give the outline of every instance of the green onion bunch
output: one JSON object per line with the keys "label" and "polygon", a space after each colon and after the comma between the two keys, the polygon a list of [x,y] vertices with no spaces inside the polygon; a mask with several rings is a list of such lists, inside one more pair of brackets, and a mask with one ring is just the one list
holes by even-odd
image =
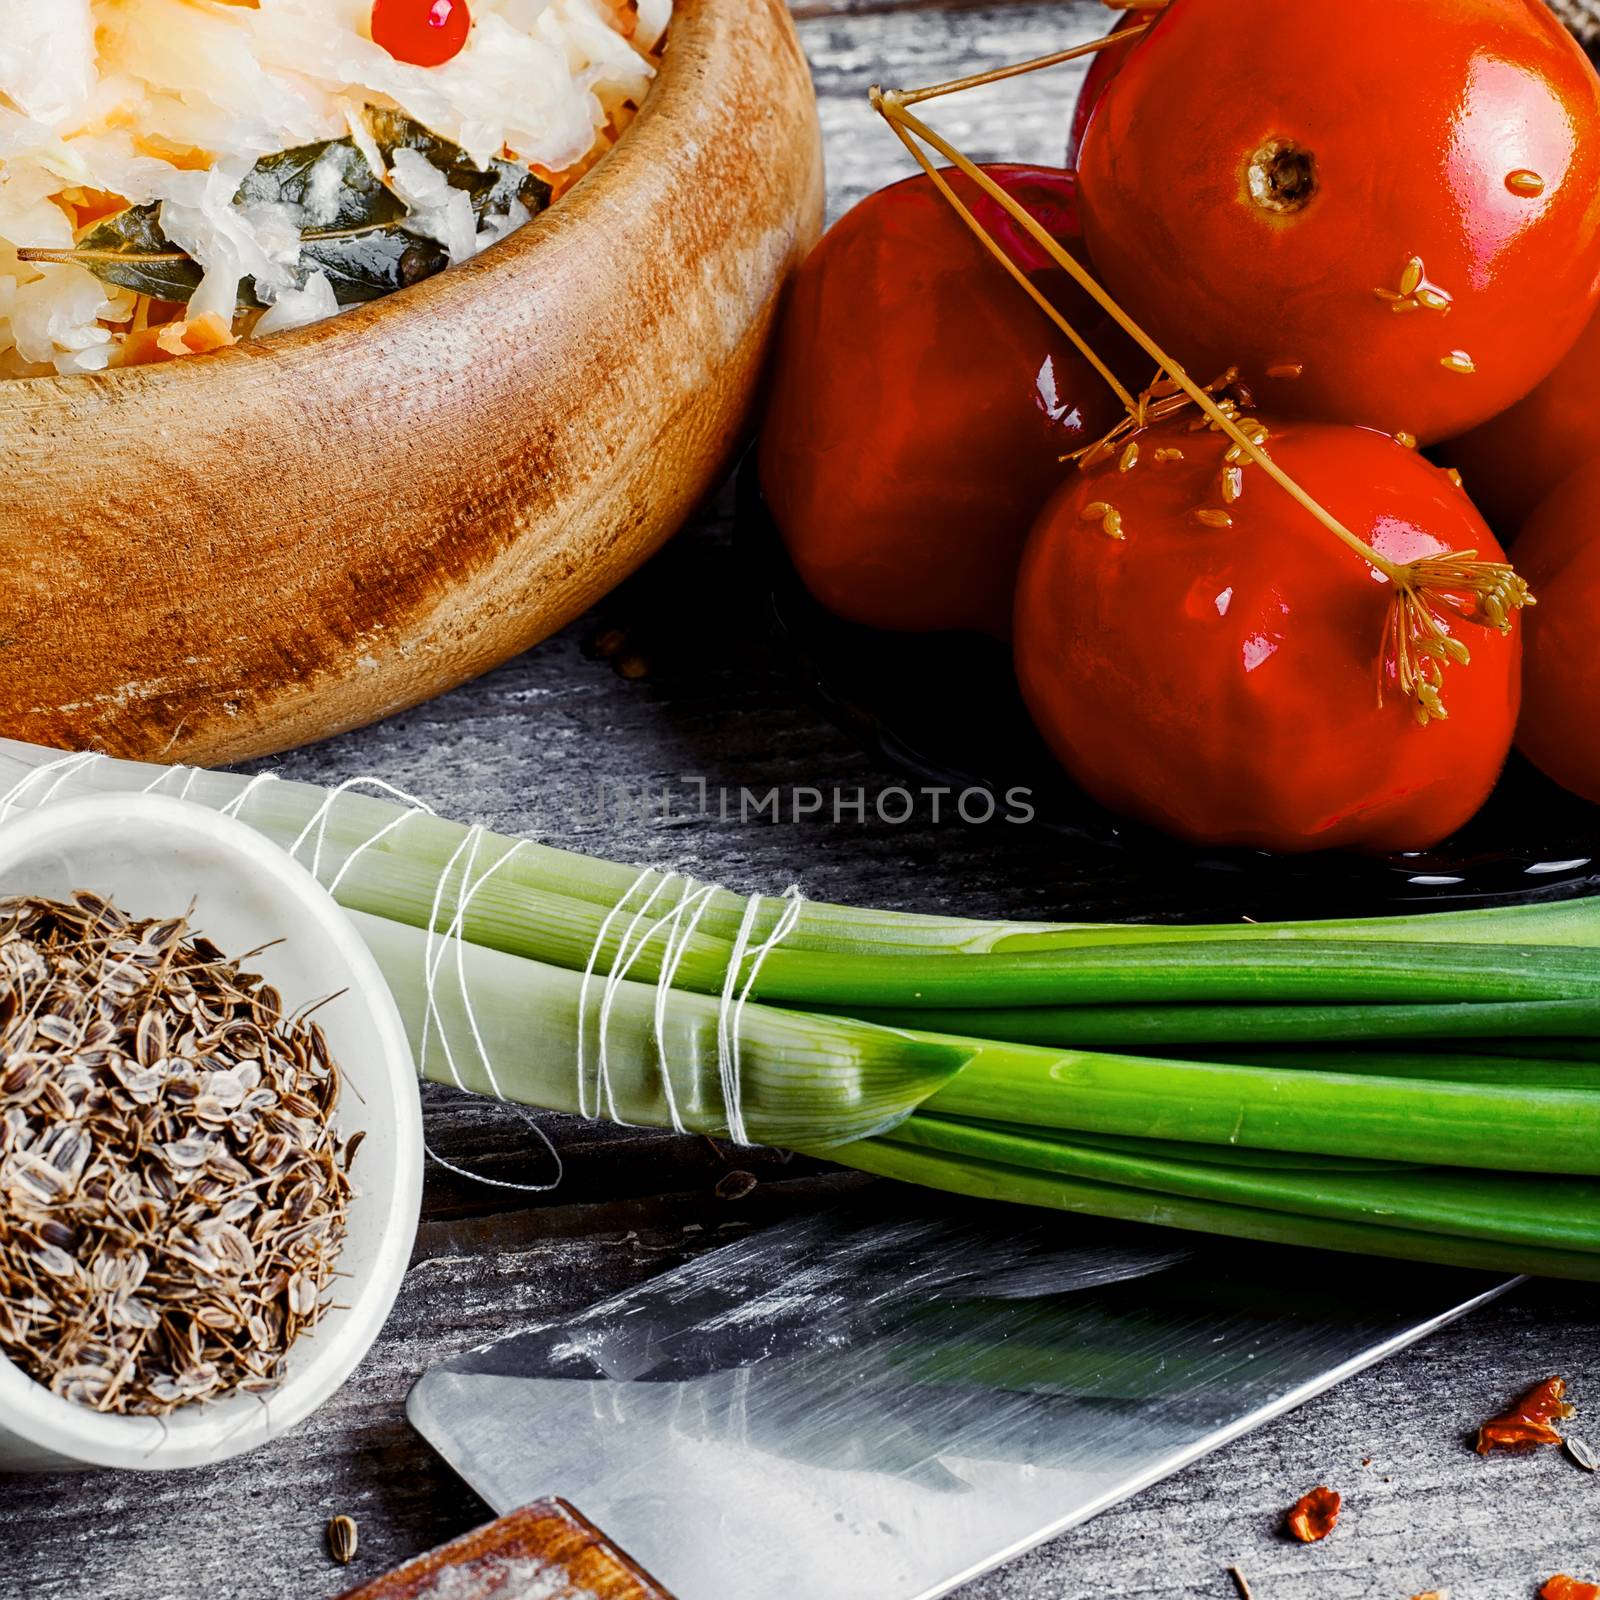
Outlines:
{"label": "green onion bunch", "polygon": [[921,916],[746,895],[453,824],[390,796],[60,754],[0,740],[0,792],[13,810],[71,795],[158,787],[239,816],[310,866],[354,917],[393,986],[425,1077],[532,1106],[796,1148],[883,1176],[975,1196],[1254,1240],[1593,1281],[1600,1273],[1600,901],[1355,921],[1202,927],[1022,923]]}

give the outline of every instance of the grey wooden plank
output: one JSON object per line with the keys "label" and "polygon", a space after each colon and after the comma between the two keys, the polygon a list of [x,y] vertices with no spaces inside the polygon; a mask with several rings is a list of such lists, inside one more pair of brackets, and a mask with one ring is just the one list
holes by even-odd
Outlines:
{"label": "grey wooden plank", "polygon": [[[800,14],[800,30],[817,82],[828,158],[830,216],[887,182],[917,169],[866,101],[871,84],[907,88],[951,80],[1038,57],[1108,33],[1114,15],[1094,0],[1050,4],[1034,2],[956,10],[899,9],[869,14]],[[925,104],[919,114],[973,159],[1061,163],[1071,111],[1087,67],[1081,60]]]}
{"label": "grey wooden plank", "polygon": [[[1396,1600],[1442,1583],[1460,1600],[1501,1600],[1533,1592],[1538,1578],[1593,1561],[1598,1485],[1554,1454],[1482,1462],[1470,1452],[1469,1430],[1522,1384],[1557,1369],[1574,1378],[1580,1400],[1600,1376],[1600,1319],[1566,1290],[1538,1289],[1477,1316],[964,1591],[958,1600],[1208,1600],[1226,1594],[1225,1566],[1240,1563],[1264,1600]],[[505,1226],[487,1247],[442,1223],[427,1226],[397,1311],[375,1353],[341,1394],[292,1436],[242,1461],[201,1473],[147,1479],[113,1475],[13,1480],[6,1485],[8,1560],[0,1569],[0,1596],[100,1600],[257,1600],[278,1594],[312,1600],[338,1593],[350,1577],[322,1555],[321,1526],[336,1511],[357,1517],[364,1545],[356,1575],[370,1575],[482,1520],[485,1512],[405,1426],[401,1405],[410,1382],[424,1367],[506,1328],[570,1312],[728,1238],[744,1223],[701,1195],[552,1210],[535,1225]],[[1339,1487],[1349,1505],[1338,1533],[1315,1551],[1288,1544],[1277,1532],[1282,1509],[1317,1481]],[[766,1196],[761,1217],[814,1200],[802,1187]],[[872,1600],[868,1596],[802,1597],[806,1600]]]}
{"label": "grey wooden plank", "polygon": [[[915,824],[758,823],[685,813],[699,778],[714,789],[800,784],[870,794],[900,781],[823,714],[771,636],[726,492],[682,539],[624,590],[548,645],[428,707],[282,760],[286,774],[330,781],[367,771],[426,796],[442,810],[628,861],[673,861],[747,889],[799,882],[822,897],[983,914],[1161,916],[1179,900],[1193,917],[1264,913],[1252,890],[1174,881],[1167,866],[1005,828],[932,823],[925,803]],[[702,1142],[543,1118],[569,1166],[559,1192],[521,1196],[431,1170],[423,1232],[395,1317],[352,1385],[292,1436],[231,1467],[166,1479],[101,1475],[8,1480],[0,1600],[320,1600],[349,1581],[321,1553],[325,1517],[347,1510],[363,1525],[362,1577],[466,1529],[484,1513],[403,1421],[404,1392],[430,1362],[508,1329],[575,1310],[756,1222],[824,1202],[835,1182],[771,1155],[739,1155],[763,1180],[752,1200],[731,1209],[712,1194],[726,1158]],[[962,1600],[1209,1600],[1232,1593],[1223,1569],[1240,1561],[1262,1600],[1385,1600],[1448,1584],[1460,1600],[1530,1595],[1548,1571],[1597,1561],[1596,1483],[1552,1456],[1481,1464],[1464,1442],[1469,1427],[1523,1385],[1561,1370],[1582,1403],[1600,1393],[1600,1317],[1592,1292],[1547,1286],[1477,1316],[963,1592]],[[796,0],[822,100],[833,214],[911,166],[864,101],[871,82],[918,84],[1025,58],[1102,31],[1106,14],[1094,1],[923,4],[888,0]],[[981,159],[1058,160],[1080,67],[1068,67],[934,106],[935,122]],[[514,1113],[442,1091],[428,1094],[429,1142],[450,1160],[504,1180],[543,1182],[548,1161]],[[1337,1536],[1315,1551],[1286,1545],[1274,1531],[1282,1508],[1318,1480],[1346,1491],[1351,1507]],[[595,814],[600,786],[674,788],[676,817]],[[623,628],[649,675],[627,682],[589,649],[598,633]]]}
{"label": "grey wooden plank", "polygon": [[[1225,1568],[1239,1564],[1261,1600],[1396,1600],[1443,1587],[1457,1600],[1518,1600],[1557,1570],[1600,1578],[1600,1484],[1553,1451],[1523,1458],[1480,1459],[1471,1449],[1475,1427],[1531,1383],[1560,1371],[1587,1395],[1600,1395],[1600,1320],[1592,1293],[1540,1285],[1522,1291],[1336,1389],[1310,1405],[960,1593],[959,1600],[1133,1600],[1219,1600],[1234,1593]],[[1324,1544],[1304,1548],[1281,1534],[1282,1512],[1319,1482],[1338,1489],[1346,1499],[1340,1526]],[[1600,1428],[1580,1417],[1576,1432]]]}

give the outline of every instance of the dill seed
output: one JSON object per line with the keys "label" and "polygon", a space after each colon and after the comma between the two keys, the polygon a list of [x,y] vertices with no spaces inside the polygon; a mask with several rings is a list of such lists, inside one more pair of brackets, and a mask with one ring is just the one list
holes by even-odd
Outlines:
{"label": "dill seed", "polygon": [[1101,521],[1112,509],[1108,503],[1101,501],[1094,501],[1084,506],[1080,514],[1081,519],[1088,522],[1094,522]]}
{"label": "dill seed", "polygon": [[285,1018],[279,995],[177,919],[138,922],[98,897],[80,892],[71,902],[0,900],[0,1351],[53,1394],[104,1413],[162,1416],[191,1401],[270,1389],[280,1381],[287,1349],[323,1314],[352,1190],[338,1160],[344,1145],[332,1124],[340,1080],[316,1023]]}
{"label": "dill seed", "polygon": [[1516,169],[1506,175],[1505,183],[1508,190],[1517,195],[1536,197],[1544,192],[1545,182],[1539,174],[1528,169]]}
{"label": "dill seed", "polygon": [[[1253,447],[1258,450],[1262,448],[1270,437],[1270,432],[1266,427],[1254,419],[1245,419],[1240,425],[1240,431]],[[1224,461],[1229,464],[1249,462],[1252,458],[1250,452],[1243,444],[1233,444],[1225,454]]]}
{"label": "dill seed", "polygon": [[744,1170],[733,1170],[724,1175],[715,1186],[715,1194],[718,1199],[725,1201],[735,1201],[745,1198],[757,1188],[759,1180],[751,1173]]}
{"label": "dill seed", "polygon": [[341,1565],[349,1565],[353,1560],[359,1547],[359,1531],[356,1522],[347,1515],[337,1515],[327,1523],[326,1536],[328,1552],[333,1561]]}
{"label": "dill seed", "polygon": [[1154,451],[1154,460],[1159,463],[1182,461],[1186,458],[1182,449],[1175,447],[1160,447]]}
{"label": "dill seed", "polygon": [[1507,630],[1511,611],[1535,603],[1525,581],[1506,563],[1479,562],[1471,550],[1421,558],[1400,569],[1385,630],[1393,648],[1386,675],[1412,702],[1413,714],[1420,725],[1447,717],[1439,691],[1447,666],[1467,664],[1471,658],[1466,644],[1448,632],[1441,618],[1452,615]]}
{"label": "dill seed", "polygon": [[1238,500],[1243,493],[1244,477],[1242,466],[1232,465],[1223,467],[1220,484],[1222,496],[1225,503],[1230,504]]}
{"label": "dill seed", "polygon": [[1402,431],[1396,433],[1393,437],[1403,447],[1410,450],[1417,450],[1418,444],[1416,436],[1408,432]]}
{"label": "dill seed", "polygon": [[1567,1455],[1577,1466],[1590,1473],[1600,1472],[1600,1458],[1585,1440],[1575,1435],[1567,1435],[1564,1440],[1564,1447]]}
{"label": "dill seed", "polygon": [[1192,513],[1192,517],[1198,523],[1209,528],[1224,529],[1232,527],[1233,519],[1229,513],[1224,510],[1215,508],[1196,508]]}
{"label": "dill seed", "polygon": [[1120,512],[1112,508],[1108,508],[1102,520],[1103,531],[1111,538],[1120,540],[1124,538],[1122,518]]}
{"label": "dill seed", "polygon": [[1139,445],[1137,441],[1130,441],[1124,450],[1119,460],[1118,467],[1119,472],[1126,473],[1132,470],[1139,460]]}
{"label": "dill seed", "polygon": [[1299,379],[1303,374],[1304,368],[1302,363],[1293,361],[1272,364],[1266,369],[1268,377],[1276,379]]}
{"label": "dill seed", "polygon": [[1465,375],[1470,375],[1476,372],[1475,363],[1466,351],[1456,350],[1441,358],[1440,364],[1447,370]]}
{"label": "dill seed", "polygon": [[1377,298],[1389,304],[1392,311],[1398,314],[1422,310],[1448,312],[1452,303],[1450,295],[1427,278],[1422,258],[1413,255],[1402,270],[1398,291],[1380,287],[1373,291]]}
{"label": "dill seed", "polygon": [[1445,475],[1458,490],[1464,487],[1462,476],[1456,468],[1445,468]]}

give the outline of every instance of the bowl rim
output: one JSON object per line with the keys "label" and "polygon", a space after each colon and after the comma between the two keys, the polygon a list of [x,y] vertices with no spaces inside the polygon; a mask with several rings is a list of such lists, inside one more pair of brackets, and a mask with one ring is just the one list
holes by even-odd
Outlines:
{"label": "bowl rim", "polygon": [[238,819],[174,797],[132,792],[54,801],[8,820],[0,810],[0,874],[21,851],[132,818],[223,848],[239,871],[265,878],[294,901],[345,962],[382,1066],[380,1081],[391,1119],[395,1183],[383,1211],[378,1243],[362,1278],[345,1280],[349,1308],[341,1313],[338,1338],[312,1342],[309,1358],[272,1391],[260,1413],[223,1416],[225,1402],[200,1402],[180,1407],[166,1418],[108,1416],[56,1396],[0,1353],[0,1470],[4,1470],[6,1433],[68,1466],[75,1464],[139,1470],[160,1470],[213,1464],[250,1450],[295,1426],[338,1390],[369,1352],[396,1300],[410,1260],[420,1212],[424,1159],[420,1092],[408,1037],[386,979],[346,912],[309,872],[276,845]]}

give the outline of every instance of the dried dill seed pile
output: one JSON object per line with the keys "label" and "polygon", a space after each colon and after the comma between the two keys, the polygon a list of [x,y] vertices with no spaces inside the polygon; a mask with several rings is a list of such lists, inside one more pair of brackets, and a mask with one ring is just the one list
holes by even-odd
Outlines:
{"label": "dried dill seed pile", "polygon": [[0,899],[0,1351],[57,1394],[104,1412],[161,1415],[188,1401],[273,1387],[292,1341],[320,1318],[347,1220],[349,1153],[332,1124],[340,1079],[316,1024],[284,1019],[279,995],[177,919],[136,923],[97,896],[79,891],[71,903]]}

